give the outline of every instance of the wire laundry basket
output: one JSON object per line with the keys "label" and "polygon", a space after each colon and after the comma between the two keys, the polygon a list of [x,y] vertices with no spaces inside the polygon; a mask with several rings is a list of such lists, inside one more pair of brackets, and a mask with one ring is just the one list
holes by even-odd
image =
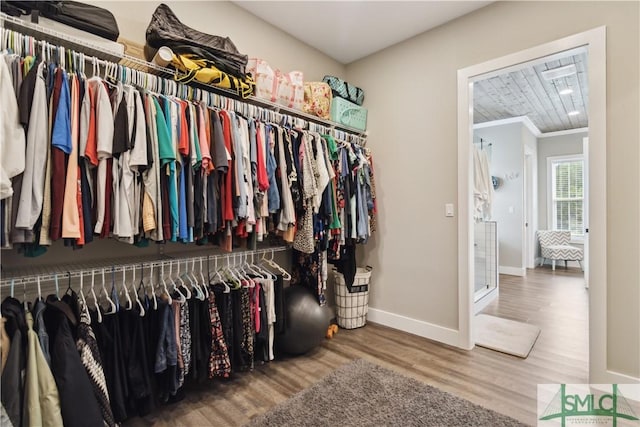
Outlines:
{"label": "wire laundry basket", "polygon": [[345,329],[353,329],[365,326],[368,310],[369,288],[372,268],[368,266],[365,268],[357,268],[353,285],[349,288],[346,283],[343,275],[334,269],[333,271],[334,275],[336,307],[336,316],[338,325]]}

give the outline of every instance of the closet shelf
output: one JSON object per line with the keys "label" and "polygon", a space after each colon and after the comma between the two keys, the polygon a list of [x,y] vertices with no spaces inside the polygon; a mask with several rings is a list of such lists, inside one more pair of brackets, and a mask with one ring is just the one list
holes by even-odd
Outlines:
{"label": "closet shelf", "polygon": [[[29,22],[0,12],[0,19],[6,28],[70,49],[101,59],[116,63],[132,69],[165,78],[174,79],[175,71],[141,59],[106,48],[90,42],[81,38],[50,29],[41,25]],[[188,86],[201,89],[239,101],[298,118],[324,126],[330,129],[334,129],[358,136],[366,139],[367,132],[324,119],[253,96],[246,98],[242,98],[233,91],[198,82],[190,82]]]}
{"label": "closet shelf", "polygon": [[187,256],[152,255],[129,258],[124,263],[122,258],[105,258],[89,262],[64,264],[31,266],[2,272],[3,277],[0,283],[0,288],[10,287],[12,284],[17,285],[36,283],[38,279],[42,282],[54,281],[57,276],[59,280],[76,279],[83,275],[86,281],[92,270],[108,269],[110,274],[113,267],[115,273],[137,269],[143,264],[144,268],[159,267],[171,261],[189,262],[210,261],[233,258],[241,259],[248,255],[252,256],[286,251],[289,246],[279,246],[274,247],[219,254],[212,254],[205,251],[192,252]]}

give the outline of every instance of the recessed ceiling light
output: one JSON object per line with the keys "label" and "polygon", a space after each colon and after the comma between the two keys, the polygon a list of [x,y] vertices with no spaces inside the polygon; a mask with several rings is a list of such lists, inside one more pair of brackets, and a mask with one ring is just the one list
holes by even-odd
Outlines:
{"label": "recessed ceiling light", "polygon": [[546,70],[541,72],[543,78],[548,81],[557,79],[575,74],[576,74],[576,67],[574,63],[569,65],[560,67],[548,70]]}
{"label": "recessed ceiling light", "polygon": [[559,92],[560,95],[567,95],[573,93],[573,90],[568,88],[566,89],[564,89]]}
{"label": "recessed ceiling light", "polygon": [[581,114],[579,113],[581,112],[575,110],[567,113],[569,116],[573,116]]}

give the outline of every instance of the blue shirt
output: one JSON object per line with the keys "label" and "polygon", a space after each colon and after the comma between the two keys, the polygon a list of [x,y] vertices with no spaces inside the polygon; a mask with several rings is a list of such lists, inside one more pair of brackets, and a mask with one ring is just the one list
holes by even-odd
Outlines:
{"label": "blue shirt", "polygon": [[53,146],[61,150],[67,154],[70,154],[72,150],[70,120],[70,101],[69,84],[66,72],[62,70],[57,71],[63,73],[63,74],[58,107],[53,125],[52,138],[52,146]]}

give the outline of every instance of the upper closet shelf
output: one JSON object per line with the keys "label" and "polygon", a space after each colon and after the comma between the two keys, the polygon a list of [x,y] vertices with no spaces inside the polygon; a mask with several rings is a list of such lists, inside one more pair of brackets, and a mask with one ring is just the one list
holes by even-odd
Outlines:
{"label": "upper closet shelf", "polygon": [[[107,45],[100,44],[55,30],[11,16],[5,13],[0,13],[0,18],[2,22],[2,27],[57,45],[101,59],[119,64],[129,68],[165,78],[174,79],[175,74],[174,70],[162,67],[157,65],[123,53],[116,48],[111,48]],[[325,127],[361,137],[366,138],[367,132],[324,119],[253,96],[243,99],[233,91],[197,82],[192,82],[187,85],[214,93],[239,101],[305,120]]]}

